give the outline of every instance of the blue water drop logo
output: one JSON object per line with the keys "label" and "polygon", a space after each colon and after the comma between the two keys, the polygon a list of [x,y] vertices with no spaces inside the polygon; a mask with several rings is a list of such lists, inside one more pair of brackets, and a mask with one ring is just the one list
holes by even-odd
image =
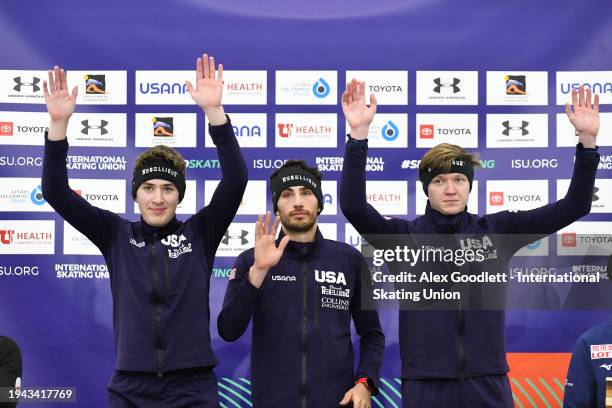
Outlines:
{"label": "blue water drop logo", "polygon": [[539,240],[537,241],[536,241],[527,245],[527,248],[530,250],[534,250],[540,247],[541,245],[541,241]]}
{"label": "blue water drop logo", "polygon": [[46,202],[43,197],[41,186],[39,185],[34,189],[32,190],[31,195],[30,197],[32,202],[36,205],[42,205]]}
{"label": "blue water drop logo", "polygon": [[324,98],[328,96],[330,92],[331,89],[328,83],[322,78],[321,78],[313,85],[312,89],[314,96],[318,98]]}
{"label": "blue water drop logo", "polygon": [[396,139],[399,135],[399,130],[397,126],[391,121],[390,120],[383,126],[381,134],[384,139],[388,141],[392,141]]}

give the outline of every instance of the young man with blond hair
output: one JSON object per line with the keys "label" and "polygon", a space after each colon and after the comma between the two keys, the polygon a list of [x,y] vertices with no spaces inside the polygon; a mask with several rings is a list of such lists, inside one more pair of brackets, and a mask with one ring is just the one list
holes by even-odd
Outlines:
{"label": "young man with blond hair", "polygon": [[[436,146],[426,153],[419,167],[419,179],[428,198],[425,214],[412,221],[396,218],[385,218],[366,202],[365,173],[368,131],[376,111],[376,98],[370,95],[370,106],[365,106],[365,83],[354,80],[349,83],[342,97],[342,107],[351,130],[346,146],[341,183],[340,201],[342,212],[362,235],[376,234],[392,236],[407,234],[447,235],[451,238],[469,236],[524,234],[527,240],[513,239],[511,244],[498,248],[498,257],[487,261],[498,272],[507,271],[507,262],[514,253],[529,242],[528,237],[549,235],[589,213],[599,157],[595,141],[599,130],[598,95],[592,102],[590,89],[572,93],[573,110],[567,103],[566,112],[579,137],[573,175],[568,192],[562,200],[531,210],[513,212],[505,211],[481,217],[467,212],[467,203],[474,176],[474,168],[478,163],[476,157],[459,146],[446,144]],[[446,310],[401,310],[399,314],[399,337],[402,368],[402,394],[403,406],[409,408],[515,407],[507,375],[509,369],[506,359],[505,312],[497,307],[466,310],[459,304]]]}

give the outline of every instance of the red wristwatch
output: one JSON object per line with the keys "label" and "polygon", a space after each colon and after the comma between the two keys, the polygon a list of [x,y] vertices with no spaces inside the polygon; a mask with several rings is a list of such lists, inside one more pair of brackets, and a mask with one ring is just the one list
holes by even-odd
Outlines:
{"label": "red wristwatch", "polygon": [[370,392],[372,396],[374,396],[378,394],[378,389],[374,380],[368,377],[360,377],[362,378],[358,378],[355,382],[355,384],[363,384]]}

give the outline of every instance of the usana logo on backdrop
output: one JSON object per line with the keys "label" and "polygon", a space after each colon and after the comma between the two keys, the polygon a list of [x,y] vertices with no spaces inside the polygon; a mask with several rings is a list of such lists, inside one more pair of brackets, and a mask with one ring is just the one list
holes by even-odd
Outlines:
{"label": "usana logo on backdrop", "polygon": [[[252,148],[256,147],[263,148],[267,147],[267,115],[264,113],[227,113],[230,115],[233,129],[235,135],[241,148]],[[209,131],[209,124],[206,116],[204,125],[205,135],[205,147],[212,148],[216,147],[211,139]]]}

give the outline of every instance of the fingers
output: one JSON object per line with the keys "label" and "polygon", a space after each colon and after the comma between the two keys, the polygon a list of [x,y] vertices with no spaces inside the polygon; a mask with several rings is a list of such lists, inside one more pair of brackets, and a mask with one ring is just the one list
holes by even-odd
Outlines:
{"label": "fingers", "polygon": [[566,103],[565,106],[565,111],[567,116],[571,119],[572,115],[573,117],[573,113],[572,111],[569,103]]}
{"label": "fingers", "polygon": [[46,80],[43,80],[43,93],[46,100],[50,95],[49,92],[47,88],[48,85]]}
{"label": "fingers", "polygon": [[277,216],[274,222],[271,232],[275,237],[277,232],[278,231],[278,227],[280,224],[280,218],[281,217]]}
{"label": "fingers", "polygon": [[348,87],[349,92],[352,98],[356,92],[356,86],[357,82],[356,79],[353,78],[349,84]]}
{"label": "fingers", "polygon": [[60,69],[60,79],[61,89],[68,89],[66,77],[66,73],[65,73],[64,69]]}
{"label": "fingers", "polygon": [[343,398],[340,402],[340,405],[347,405],[351,400],[352,394],[352,390],[350,390],[346,392]]}
{"label": "fingers", "polygon": [[214,57],[210,56],[212,57],[209,57],[209,77],[214,80],[216,80],[216,73]]}
{"label": "fingers", "polygon": [[55,90],[60,90],[61,88],[60,67],[56,66],[54,68],[54,86]]}
{"label": "fingers", "polygon": [[259,213],[255,228],[255,240],[258,241],[259,241],[262,235],[263,231],[263,225],[262,227],[263,220],[263,216],[260,214]]}
{"label": "fingers", "polygon": [[264,226],[263,230],[264,234],[268,235],[270,234],[271,224],[271,212],[267,210],[266,214]]}
{"label": "fingers", "polygon": [[374,111],[372,112],[375,113],[376,113],[377,107],[377,100],[374,94],[370,94],[370,110]]}
{"label": "fingers", "polygon": [[204,79],[208,79],[210,77],[209,72],[209,59],[207,54],[204,54],[202,58],[203,62],[203,69]]}
{"label": "fingers", "polygon": [[281,240],[278,247],[279,251],[283,252],[290,240],[290,237],[287,235],[285,235]]}
{"label": "fingers", "polygon": [[586,94],[585,103],[586,103],[585,107],[592,109],[591,99],[592,97],[592,92],[591,88],[589,88],[586,90]]}
{"label": "fingers", "polygon": [[585,107],[585,102],[584,87],[582,84],[579,89],[579,106],[581,107]]}
{"label": "fingers", "polygon": [[[192,96],[195,91],[194,87],[193,86],[189,80],[187,80],[185,81],[188,92],[189,92]],[[199,78],[199,74],[198,72],[198,76]],[[199,67],[199,64],[198,65]]]}
{"label": "fingers", "polygon": [[342,100],[342,105],[344,106],[348,105],[348,91],[345,91],[342,95],[341,102]]}
{"label": "fingers", "polygon": [[217,79],[222,82],[223,81],[222,76],[223,78],[223,65],[221,64],[219,64],[218,69],[218,74]]}
{"label": "fingers", "polygon": [[48,70],[48,75],[49,83],[48,81],[49,86],[49,90],[52,94],[55,90],[54,84],[55,84],[53,77],[53,72],[52,70]]}
{"label": "fingers", "polygon": [[203,77],[203,63],[202,58],[197,58],[196,63],[196,81],[201,78]]}
{"label": "fingers", "polygon": [[599,96],[597,93],[594,97],[594,101],[593,108],[595,112],[599,113]]}
{"label": "fingers", "polygon": [[78,95],[78,86],[74,86],[72,91],[71,94],[71,99],[75,102]]}
{"label": "fingers", "polygon": [[578,100],[577,91],[578,90],[574,89],[572,91],[572,106],[575,110],[578,106]]}

